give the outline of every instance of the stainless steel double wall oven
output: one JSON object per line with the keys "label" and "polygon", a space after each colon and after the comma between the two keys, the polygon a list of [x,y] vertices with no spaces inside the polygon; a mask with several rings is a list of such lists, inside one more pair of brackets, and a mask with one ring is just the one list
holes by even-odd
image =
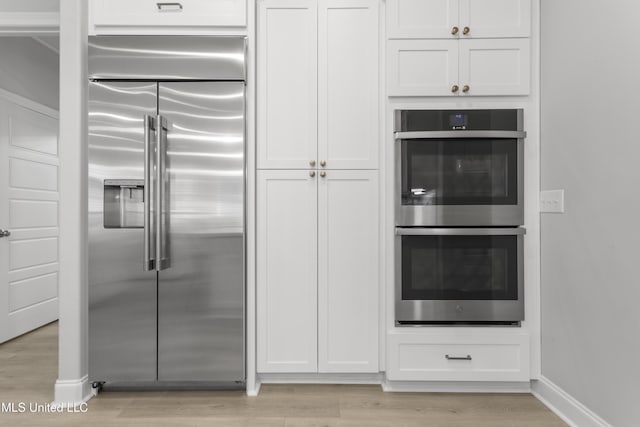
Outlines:
{"label": "stainless steel double wall oven", "polygon": [[523,279],[524,193],[524,150],[523,111],[519,109],[504,110],[399,110],[395,114],[396,203],[396,320],[399,324],[446,323],[516,323],[524,319]]}

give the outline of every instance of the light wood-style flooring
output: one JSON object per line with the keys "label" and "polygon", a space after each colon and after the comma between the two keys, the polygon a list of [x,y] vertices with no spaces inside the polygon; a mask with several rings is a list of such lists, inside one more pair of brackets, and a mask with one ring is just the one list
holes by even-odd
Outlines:
{"label": "light wood-style flooring", "polygon": [[[264,385],[258,397],[249,398],[242,392],[104,392],[88,402],[88,413],[80,414],[14,414],[0,413],[0,425],[15,426],[160,426],[373,426],[488,427],[528,427],[541,426],[556,427],[567,426],[532,395],[522,394],[385,393],[376,385]],[[57,324],[53,323],[0,346],[0,402],[50,403],[53,399],[53,385],[57,376]]]}

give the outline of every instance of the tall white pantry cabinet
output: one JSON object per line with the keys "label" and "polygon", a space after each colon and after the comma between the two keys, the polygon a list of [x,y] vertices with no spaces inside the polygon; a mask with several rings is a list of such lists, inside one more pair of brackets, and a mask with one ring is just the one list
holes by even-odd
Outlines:
{"label": "tall white pantry cabinet", "polygon": [[379,0],[259,0],[257,14],[257,281],[257,369],[260,373],[378,373],[380,212],[378,174],[380,145]]}

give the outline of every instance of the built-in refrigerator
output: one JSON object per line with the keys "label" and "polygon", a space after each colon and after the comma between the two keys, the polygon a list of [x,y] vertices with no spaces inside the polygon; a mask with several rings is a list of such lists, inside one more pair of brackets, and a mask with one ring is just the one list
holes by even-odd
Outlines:
{"label": "built-in refrigerator", "polygon": [[241,387],[245,379],[245,237],[245,38],[239,37],[91,36],[89,46],[88,128],[89,226],[89,380],[99,386],[156,388]]}

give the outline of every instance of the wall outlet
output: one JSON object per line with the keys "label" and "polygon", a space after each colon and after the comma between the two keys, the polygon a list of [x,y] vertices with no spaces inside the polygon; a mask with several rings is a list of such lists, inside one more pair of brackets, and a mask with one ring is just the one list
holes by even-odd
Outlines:
{"label": "wall outlet", "polygon": [[564,190],[549,190],[545,191],[540,191],[540,213],[564,213]]}

